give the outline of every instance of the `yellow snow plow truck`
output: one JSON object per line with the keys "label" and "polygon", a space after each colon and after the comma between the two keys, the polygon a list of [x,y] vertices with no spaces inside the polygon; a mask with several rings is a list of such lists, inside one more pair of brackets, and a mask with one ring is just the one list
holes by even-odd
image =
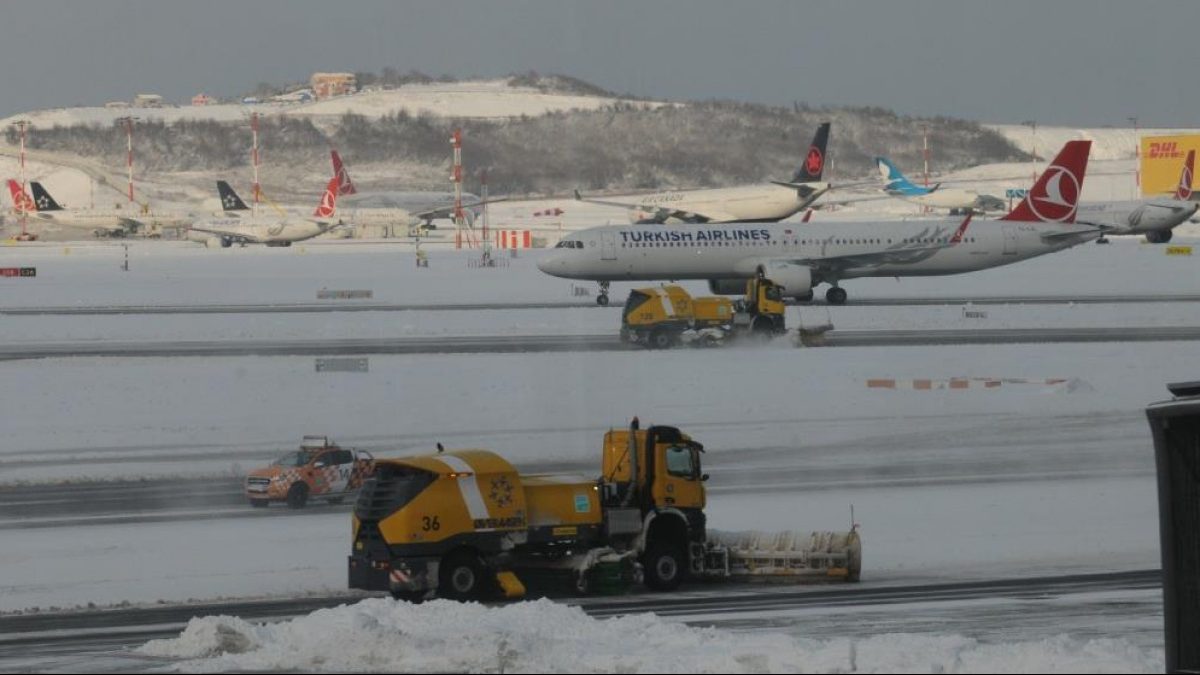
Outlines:
{"label": "yellow snow plow truck", "polygon": [[594,478],[551,475],[522,475],[500,456],[486,450],[461,450],[407,458],[377,460],[375,472],[362,489],[354,511],[349,576],[350,588],[390,592],[394,597],[416,601],[435,595],[458,600],[524,596],[526,581],[550,582],[577,592],[619,592],[640,581],[653,590],[673,590],[687,578],[771,579],[798,582],[859,580],[862,547],[855,527],[845,532],[718,533],[706,529],[706,475],[701,470],[702,445],[672,426],[655,426],[639,430],[636,419],[628,430],[610,430],[604,435],[602,477]]}
{"label": "yellow snow plow truck", "polygon": [[766,278],[757,277],[747,280],[745,297],[735,301],[719,296],[693,298],[682,286],[674,285],[633,289],[627,299],[623,310],[620,337],[622,341],[657,349],[667,348],[679,344],[695,346],[717,346],[737,336],[750,335],[769,337],[784,333],[786,329],[784,318],[785,305],[778,285]]}

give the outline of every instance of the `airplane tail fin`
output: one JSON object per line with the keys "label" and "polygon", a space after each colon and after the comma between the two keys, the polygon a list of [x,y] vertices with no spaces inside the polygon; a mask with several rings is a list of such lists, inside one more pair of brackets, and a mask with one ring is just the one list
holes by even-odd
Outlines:
{"label": "airplane tail fin", "polygon": [[226,181],[220,180],[216,182],[223,210],[228,211],[238,211],[251,210],[229,184]]}
{"label": "airplane tail fin", "polygon": [[333,167],[333,172],[340,182],[339,195],[352,195],[358,193],[339,154],[336,150],[331,150],[331,159]]}
{"label": "airplane tail fin", "polygon": [[314,216],[320,218],[329,218],[333,216],[336,210],[336,200],[340,185],[339,177],[335,175],[329,182],[319,204],[314,212]]}
{"label": "airplane tail fin", "polygon": [[927,194],[933,190],[915,185],[908,179],[892,161],[885,157],[880,156],[875,158],[878,170],[885,183],[884,190],[891,194],[915,196]]}
{"label": "airplane tail fin", "polygon": [[40,183],[36,181],[31,181],[30,185],[33,195],[34,201],[39,211],[59,211],[63,209]]}
{"label": "airplane tail fin", "polygon": [[1194,191],[1192,187],[1195,153],[1195,150],[1193,149],[1188,151],[1175,194],[1175,199],[1187,201],[1191,199]]}
{"label": "airplane tail fin", "polygon": [[831,123],[825,121],[819,127],[808,150],[804,161],[792,176],[791,183],[820,182],[822,178],[825,162],[827,145],[830,132]]}
{"label": "airplane tail fin", "polygon": [[1068,141],[1055,158],[1043,172],[1025,198],[1009,213],[1000,219],[1008,221],[1074,223],[1088,162],[1091,144],[1088,140]]}
{"label": "airplane tail fin", "polygon": [[23,190],[20,184],[12,179],[8,179],[8,185],[12,201],[15,209],[18,212],[30,213],[36,211],[36,205],[30,197]]}

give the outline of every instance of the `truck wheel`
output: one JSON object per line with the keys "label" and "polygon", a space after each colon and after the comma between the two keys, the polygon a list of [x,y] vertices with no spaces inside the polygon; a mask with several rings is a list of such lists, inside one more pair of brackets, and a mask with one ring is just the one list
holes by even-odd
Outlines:
{"label": "truck wheel", "polygon": [[658,542],[651,545],[644,555],[643,564],[646,585],[653,590],[662,591],[670,591],[676,589],[681,584],[686,569],[683,550],[678,547],[666,542]]}
{"label": "truck wheel", "polygon": [[298,482],[289,489],[287,496],[287,503],[290,508],[295,509],[300,509],[304,507],[307,501],[308,495],[308,488],[306,484]]}
{"label": "truck wheel", "polygon": [[672,335],[667,330],[656,330],[650,333],[648,342],[651,347],[657,349],[664,349],[668,348],[672,345],[673,341]]}
{"label": "truck wheel", "polygon": [[439,567],[439,574],[438,595],[443,598],[460,601],[479,599],[483,594],[484,582],[484,568],[477,555],[470,551],[460,551],[443,560]]}

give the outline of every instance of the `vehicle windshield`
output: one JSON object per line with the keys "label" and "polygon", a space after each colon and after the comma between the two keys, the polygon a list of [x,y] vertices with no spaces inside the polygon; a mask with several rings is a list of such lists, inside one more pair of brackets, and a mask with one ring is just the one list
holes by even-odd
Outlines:
{"label": "vehicle windshield", "polygon": [[284,455],[271,464],[275,466],[294,467],[304,466],[309,463],[313,455],[312,451],[302,450],[290,452]]}

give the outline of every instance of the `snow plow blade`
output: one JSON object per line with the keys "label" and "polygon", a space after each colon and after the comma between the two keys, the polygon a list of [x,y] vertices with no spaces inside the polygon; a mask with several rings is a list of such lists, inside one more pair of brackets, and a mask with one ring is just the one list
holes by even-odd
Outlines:
{"label": "snow plow blade", "polygon": [[757,581],[785,583],[858,582],[861,570],[861,540],[856,528],[846,532],[731,532],[709,531],[707,563],[710,573],[742,581]]}

